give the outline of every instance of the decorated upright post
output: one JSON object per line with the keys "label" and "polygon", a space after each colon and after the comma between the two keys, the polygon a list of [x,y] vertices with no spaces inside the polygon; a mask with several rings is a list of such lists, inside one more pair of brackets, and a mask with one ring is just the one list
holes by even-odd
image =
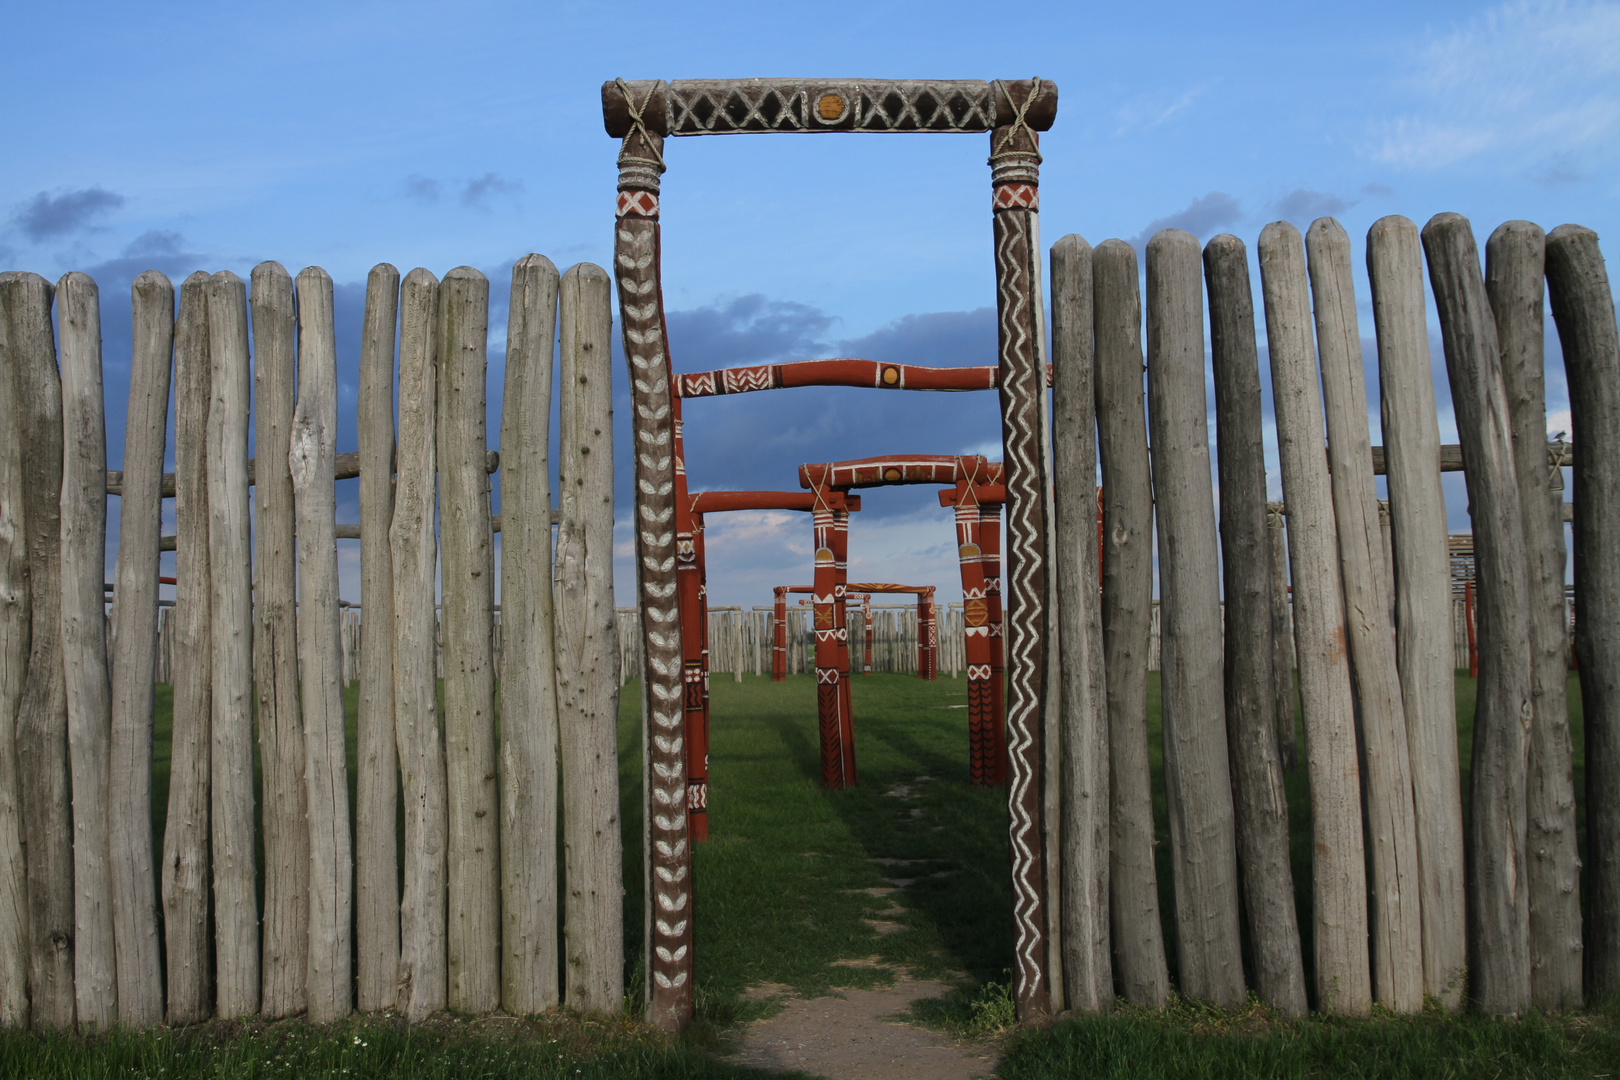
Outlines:
{"label": "decorated upright post", "polygon": [[787,634],[786,629],[786,587],[775,587],[774,592],[773,633],[772,646],[772,682],[785,681],[787,672],[786,657]]}

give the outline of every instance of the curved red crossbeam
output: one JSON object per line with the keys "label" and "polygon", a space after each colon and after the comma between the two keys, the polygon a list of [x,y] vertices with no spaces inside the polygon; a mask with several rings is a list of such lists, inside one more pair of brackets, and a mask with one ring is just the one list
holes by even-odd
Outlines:
{"label": "curved red crossbeam", "polygon": [[[718,396],[774,389],[816,386],[833,386],[941,392],[963,392],[999,389],[999,370],[994,366],[944,367],[898,364],[854,358],[834,358],[719,369],[673,376],[675,395],[684,398]],[[1051,368],[1048,364],[1048,387],[1051,383]]]}
{"label": "curved red crossbeam", "polygon": [[799,474],[800,487],[826,490],[924,484],[969,485],[976,488],[986,485],[1003,485],[1004,476],[1001,462],[988,462],[982,455],[899,455],[800,466]]}
{"label": "curved red crossbeam", "polygon": [[[817,496],[814,492],[794,491],[716,491],[689,494],[692,514],[701,514],[756,510],[781,510],[813,512],[817,504]],[[823,500],[832,509],[860,510],[860,496],[831,491]]]}

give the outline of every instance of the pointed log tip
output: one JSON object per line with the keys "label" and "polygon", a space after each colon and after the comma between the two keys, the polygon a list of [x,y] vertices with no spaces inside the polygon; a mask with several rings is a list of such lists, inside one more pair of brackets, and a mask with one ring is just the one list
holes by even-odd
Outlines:
{"label": "pointed log tip", "polygon": [[1418,226],[1410,219],[1400,214],[1392,214],[1377,219],[1369,229],[1368,238],[1370,242],[1376,237],[1381,239],[1404,233],[1416,234]]}
{"label": "pointed log tip", "polygon": [[1347,233],[1340,222],[1332,216],[1324,216],[1316,219],[1312,222],[1308,229],[1307,235],[1313,239],[1317,238],[1321,240],[1349,242]]}
{"label": "pointed log tip", "polygon": [[323,283],[330,286],[333,280],[328,272],[318,265],[314,265],[303,268],[296,277],[301,288],[306,282]]}
{"label": "pointed log tip", "polygon": [[1158,231],[1149,241],[1145,249],[1150,257],[1171,247],[1180,248],[1189,248],[1195,252],[1199,250],[1198,241],[1192,233],[1178,228],[1169,228]]}
{"label": "pointed log tip", "polygon": [[211,284],[225,286],[244,286],[243,280],[231,270],[221,270],[208,277]]}
{"label": "pointed log tip", "polygon": [[391,279],[397,283],[400,278],[399,270],[392,264],[387,262],[378,262],[368,273],[368,283],[380,279]]}
{"label": "pointed log tip", "polygon": [[1501,223],[1491,234],[1487,244],[1494,244],[1512,239],[1523,239],[1538,244],[1544,241],[1546,235],[1539,225],[1525,220],[1511,220]]}
{"label": "pointed log tip", "polygon": [[1300,233],[1296,226],[1285,220],[1280,220],[1269,223],[1262,229],[1259,240],[1259,245],[1264,248],[1277,243],[1287,242],[1296,244],[1300,243]]}
{"label": "pointed log tip", "polygon": [[531,253],[516,261],[513,267],[514,277],[523,272],[537,270],[543,272],[547,271],[554,276],[558,275],[555,265],[549,258],[542,254]]}
{"label": "pointed log tip", "polygon": [[1572,223],[1568,223],[1555,227],[1547,236],[1548,243],[1561,242],[1569,242],[1589,238],[1595,243],[1598,235],[1589,227]]}
{"label": "pointed log tip", "polygon": [[202,270],[196,270],[182,281],[182,288],[193,287],[193,288],[205,285],[211,280],[211,275],[208,271]]}
{"label": "pointed log tip", "polygon": [[93,279],[83,271],[69,271],[60,278],[55,287],[56,291],[87,289],[94,295],[98,294],[98,287]]}
{"label": "pointed log tip", "polygon": [[1436,214],[1425,224],[1422,230],[1423,235],[1427,237],[1432,233],[1452,232],[1459,229],[1466,230],[1471,234],[1471,224],[1467,218],[1460,214],[1448,211]]}
{"label": "pointed log tip", "polygon": [[280,262],[273,260],[265,260],[254,266],[250,274],[250,279],[257,290],[262,283],[271,279],[288,281],[292,280],[291,275]]}
{"label": "pointed log tip", "polygon": [[405,275],[404,282],[405,286],[428,287],[435,287],[439,284],[439,280],[431,271],[418,266]]}
{"label": "pointed log tip", "polygon": [[1093,251],[1092,245],[1079,233],[1071,233],[1062,237],[1053,244],[1053,251],[1065,254],[1073,253],[1083,253]]}
{"label": "pointed log tip", "polygon": [[174,289],[171,279],[163,273],[154,269],[143,271],[132,281],[132,293],[139,295],[161,294],[166,293],[172,297]]}
{"label": "pointed log tip", "polygon": [[482,272],[473,267],[462,265],[454,268],[446,273],[442,279],[443,283],[448,284],[453,281],[462,281],[487,284],[487,278]]}
{"label": "pointed log tip", "polygon": [[605,270],[596,264],[588,262],[582,262],[573,265],[562,275],[563,279],[607,281],[610,277]]}

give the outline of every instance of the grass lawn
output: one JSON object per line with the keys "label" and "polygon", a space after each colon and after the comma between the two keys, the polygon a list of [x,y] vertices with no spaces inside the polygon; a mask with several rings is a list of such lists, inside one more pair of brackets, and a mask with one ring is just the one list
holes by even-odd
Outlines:
{"label": "grass lawn", "polygon": [[[883,983],[899,970],[953,984],[952,997],[918,1008],[921,1021],[965,1037],[1000,1039],[1003,1077],[1595,1077],[1620,1076],[1620,1010],[1612,1005],[1569,1017],[1502,1023],[1430,1013],[1410,1018],[1280,1021],[1260,1006],[1224,1014],[1179,1002],[1162,1014],[1133,1010],[1024,1030],[1010,1029],[1011,924],[1004,794],[967,785],[965,681],[943,678],[930,684],[902,674],[857,677],[854,687],[859,785],[839,794],[820,790],[813,679],[797,675],[783,685],[749,675],[740,684],[720,675],[712,683],[710,841],[694,851],[697,1024],[681,1041],[666,1040],[624,1019],[555,1014],[530,1020],[450,1018],[410,1030],[393,1020],[365,1019],[317,1031],[295,1022],[85,1039],[0,1035],[0,1076],[383,1076],[475,1078],[517,1076],[759,1076],[716,1055],[735,1025],[774,1008],[746,990],[765,983],[799,995]],[[625,846],[627,1009],[639,1011],[641,925],[639,694],[632,683],[621,696],[620,755]],[[1301,931],[1310,933],[1308,794],[1303,768],[1287,778]],[[168,770],[168,687],[161,687],[153,822],[161,829]],[[1169,849],[1162,790],[1155,795],[1163,910],[1170,911]],[[1461,750],[1466,763],[1471,741],[1473,683],[1458,677]],[[1150,747],[1156,783],[1162,785],[1156,675],[1150,679]],[[1571,680],[1577,792],[1582,793],[1578,689]],[[899,884],[900,913],[879,890]],[[352,788],[354,694],[348,692]]]}

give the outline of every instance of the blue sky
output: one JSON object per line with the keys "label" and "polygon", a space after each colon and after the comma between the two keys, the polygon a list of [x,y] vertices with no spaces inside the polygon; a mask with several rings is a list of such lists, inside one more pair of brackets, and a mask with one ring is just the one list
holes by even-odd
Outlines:
{"label": "blue sky", "polygon": [[[103,288],[110,456],[121,457],[129,282],[138,271],[248,270],[261,259],[325,267],[337,282],[347,382],[339,449],[351,449],[360,285],[375,261],[442,272],[467,263],[491,276],[491,399],[498,397],[510,263],[533,250],[558,263],[609,262],[616,145],[602,131],[598,88],[604,79],[783,75],[1055,79],[1062,93],[1057,123],[1043,140],[1042,233],[1048,243],[1067,233],[1140,242],[1165,225],[1254,239],[1267,221],[1337,215],[1357,244],[1380,215],[1463,212],[1481,240],[1503,219],[1585,223],[1611,242],[1620,232],[1620,3],[1095,5],[867,4],[849,6],[502,4],[77,5],[52,9],[12,2],[5,7],[5,167],[0,170],[0,268],[91,271]],[[673,357],[681,370],[827,354],[950,364],[995,362],[986,136],[671,139],[664,187],[665,281]],[[864,396],[858,391],[808,390],[689,405],[689,459],[696,488],[793,487],[798,463],[887,452],[958,452],[994,446],[998,433],[992,396]],[[954,587],[954,539],[931,491],[872,493],[851,532],[856,576]],[[809,524],[790,514],[713,520],[708,549],[726,568],[711,581],[715,603],[767,603],[770,586],[807,577]],[[1554,429],[1566,405],[1556,350],[1548,374]],[[352,543],[344,543],[345,597],[358,599]],[[1459,478],[1454,478],[1453,527],[1466,527]],[[343,489],[338,518],[355,521],[354,491]]]}

